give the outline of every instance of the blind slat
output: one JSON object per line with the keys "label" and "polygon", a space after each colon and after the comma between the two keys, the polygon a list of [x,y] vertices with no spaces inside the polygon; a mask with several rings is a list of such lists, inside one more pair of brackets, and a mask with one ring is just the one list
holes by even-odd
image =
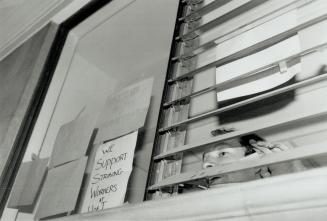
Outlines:
{"label": "blind slat", "polygon": [[257,6],[264,3],[265,2],[269,0],[251,0],[251,1],[223,15],[218,17],[211,21],[204,24],[185,34],[180,36],[176,37],[176,40],[183,39],[188,39],[190,35],[191,36],[195,34],[200,34],[207,31],[212,28],[229,20],[236,16],[248,11]]}
{"label": "blind slat", "polygon": [[188,15],[180,18],[179,20],[182,21],[190,19],[195,15],[197,16],[201,16],[214,10],[217,8],[222,6],[232,1],[233,0],[216,0],[194,11]]}

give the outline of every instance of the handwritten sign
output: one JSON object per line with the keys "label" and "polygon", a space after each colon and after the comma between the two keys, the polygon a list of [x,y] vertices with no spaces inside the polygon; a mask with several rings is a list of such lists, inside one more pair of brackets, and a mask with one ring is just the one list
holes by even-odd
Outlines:
{"label": "handwritten sign", "polygon": [[138,131],[132,133],[100,145],[96,153],[94,164],[87,190],[86,196],[83,203],[82,209],[82,213],[103,210],[103,209],[115,207],[123,204],[127,187],[128,180],[132,170],[132,166]]}

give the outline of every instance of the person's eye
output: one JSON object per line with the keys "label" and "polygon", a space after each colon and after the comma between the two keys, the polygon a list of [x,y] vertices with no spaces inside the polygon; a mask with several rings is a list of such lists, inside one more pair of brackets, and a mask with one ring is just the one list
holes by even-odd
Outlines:
{"label": "person's eye", "polygon": [[221,152],[220,154],[219,152],[219,157],[223,157],[227,155],[227,152]]}

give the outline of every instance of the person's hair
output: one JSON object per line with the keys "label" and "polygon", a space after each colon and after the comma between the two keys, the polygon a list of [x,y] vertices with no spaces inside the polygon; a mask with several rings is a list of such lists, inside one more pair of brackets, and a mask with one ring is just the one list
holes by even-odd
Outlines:
{"label": "person's hair", "polygon": [[242,146],[246,147],[246,151],[245,155],[247,155],[251,154],[255,152],[252,145],[250,144],[250,140],[261,141],[265,141],[264,139],[259,136],[255,134],[250,134],[248,135],[247,135],[240,137],[239,141]]}

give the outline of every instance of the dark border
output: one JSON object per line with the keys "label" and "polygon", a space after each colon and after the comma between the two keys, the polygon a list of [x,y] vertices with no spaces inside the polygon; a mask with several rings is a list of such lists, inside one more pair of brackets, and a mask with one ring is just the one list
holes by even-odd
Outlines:
{"label": "dark border", "polygon": [[113,0],[93,0],[87,4],[66,20],[61,24],[59,26],[55,37],[52,44],[45,63],[38,83],[35,89],[31,102],[23,120],[22,125],[15,140],[12,150],[14,153],[12,157],[8,159],[5,168],[7,168],[4,176],[0,185],[1,189],[0,194],[0,216],[2,215],[12,187],[20,165],[21,165],[28,143],[47,93],[65,43],[70,30],[72,29],[82,22],[87,18]]}

